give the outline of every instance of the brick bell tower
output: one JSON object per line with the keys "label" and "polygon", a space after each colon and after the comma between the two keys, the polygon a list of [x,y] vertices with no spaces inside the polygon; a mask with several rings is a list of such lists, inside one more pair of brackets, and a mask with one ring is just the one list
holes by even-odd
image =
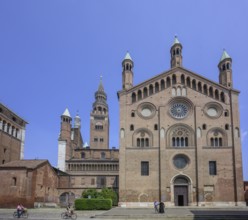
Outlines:
{"label": "brick bell tower", "polygon": [[57,165],[60,170],[65,171],[66,171],[65,161],[71,159],[72,152],[71,147],[71,123],[72,119],[70,115],[69,110],[66,108],[64,112],[61,116],[61,125],[59,138],[58,143],[58,163]]}
{"label": "brick bell tower", "polygon": [[104,88],[102,82],[102,77],[101,77],[98,89],[95,93],[95,102],[93,103],[93,107],[92,111],[90,115],[90,148],[93,149],[108,149],[109,147],[109,117],[107,100],[107,96],[105,92],[104,93]]}

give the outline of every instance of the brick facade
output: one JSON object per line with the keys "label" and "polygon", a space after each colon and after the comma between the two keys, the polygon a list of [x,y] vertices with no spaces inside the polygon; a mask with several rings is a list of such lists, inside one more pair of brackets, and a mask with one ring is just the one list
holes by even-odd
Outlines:
{"label": "brick facade", "polygon": [[15,208],[18,203],[22,203],[25,207],[29,207],[31,208],[35,206],[35,203],[40,204],[49,203],[53,203],[57,204],[58,202],[57,185],[58,187],[58,178],[56,173],[47,160],[21,160],[17,161],[13,161],[6,164],[0,166],[1,185],[0,190],[0,208]]}
{"label": "brick facade", "polygon": [[[220,82],[216,83],[204,77],[182,67],[182,46],[176,38],[171,50],[171,69],[135,86],[130,84],[133,80],[128,79],[128,83],[123,79],[123,90],[118,92],[120,113],[120,169],[119,192],[121,206],[130,206],[151,205],[153,201],[158,200],[165,202],[167,206],[184,206],[191,205],[206,206],[229,205],[244,205],[240,129],[239,108],[238,99],[239,91],[232,88],[232,78],[231,59],[225,50],[219,65]],[[123,61],[123,76],[133,77],[133,62],[129,54]]]}

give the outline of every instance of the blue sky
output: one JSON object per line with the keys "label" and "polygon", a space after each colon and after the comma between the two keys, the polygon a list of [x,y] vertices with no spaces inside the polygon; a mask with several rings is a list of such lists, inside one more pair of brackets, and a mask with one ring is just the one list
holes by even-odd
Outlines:
{"label": "blue sky", "polygon": [[224,0],[192,1],[176,0],[178,1],[112,0],[52,1],[48,0],[24,1],[0,0],[0,74],[1,78],[0,95],[0,101],[29,122],[26,133],[25,154],[25,159],[37,158],[42,159],[49,159],[52,165],[57,166],[57,144],[60,128],[60,116],[67,106],[73,118],[79,112],[82,122],[82,132],[84,140],[89,142],[89,125],[90,113],[94,99],[94,93],[98,87],[100,76],[103,75],[103,82],[108,98],[110,113],[110,147],[114,146],[118,147],[119,109],[116,92],[121,89],[121,63],[128,50],[134,61],[134,84],[139,83],[170,68],[170,47],[176,34],[183,46],[183,66],[212,80],[218,82],[218,70],[217,66],[224,47],[233,59],[233,74],[234,88],[241,91],[239,100],[240,106],[244,177],[248,181],[248,148],[248,127],[247,118],[248,104],[247,100],[248,92],[247,86],[248,78],[247,68],[248,36],[248,1],[230,1]]}

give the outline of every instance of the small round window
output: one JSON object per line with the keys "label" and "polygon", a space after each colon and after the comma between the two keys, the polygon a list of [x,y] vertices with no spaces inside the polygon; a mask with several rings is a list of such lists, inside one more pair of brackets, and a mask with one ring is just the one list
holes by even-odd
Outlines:
{"label": "small round window", "polygon": [[141,112],[142,116],[146,117],[150,117],[152,113],[152,111],[148,108],[146,107],[142,109]]}
{"label": "small round window", "polygon": [[218,103],[212,102],[211,103],[207,103],[204,108],[204,111],[206,115],[210,118],[214,118],[214,119],[219,117],[222,114],[223,110],[222,106]]}
{"label": "small round window", "polygon": [[188,165],[189,161],[188,157],[185,156],[185,155],[179,154],[181,155],[176,155],[173,159],[173,163],[176,168],[179,169],[183,169]]}
{"label": "small round window", "polygon": [[207,114],[211,117],[216,117],[218,113],[216,109],[217,108],[209,107],[211,108],[207,109]]}
{"label": "small round window", "polygon": [[142,103],[138,106],[137,111],[138,116],[144,119],[150,119],[155,116],[156,112],[156,108],[153,104],[149,103]]}

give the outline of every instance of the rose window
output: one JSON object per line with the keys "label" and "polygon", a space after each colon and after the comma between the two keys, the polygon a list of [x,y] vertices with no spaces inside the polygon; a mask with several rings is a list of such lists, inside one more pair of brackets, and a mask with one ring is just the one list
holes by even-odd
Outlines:
{"label": "rose window", "polygon": [[174,118],[181,119],[185,118],[188,112],[188,108],[185,104],[181,103],[176,103],[172,105],[170,109],[170,113]]}

